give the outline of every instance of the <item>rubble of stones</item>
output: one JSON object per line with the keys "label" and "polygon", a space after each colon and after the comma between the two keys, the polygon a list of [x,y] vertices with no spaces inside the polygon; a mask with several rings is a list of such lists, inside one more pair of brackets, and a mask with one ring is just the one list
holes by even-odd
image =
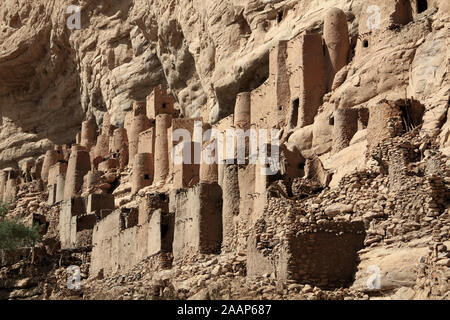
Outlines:
{"label": "rubble of stones", "polygon": [[[282,41],[270,51],[270,77],[260,88],[238,95],[233,114],[214,124],[209,124],[202,118],[182,118],[177,110],[175,100],[163,85],[158,86],[145,101],[136,101],[121,127],[112,125],[107,112],[100,121],[88,116],[73,144],[57,145],[39,158],[25,161],[19,169],[6,169],[0,172],[0,194],[3,201],[11,204],[10,216],[41,225],[42,244],[15,252],[1,251],[0,297],[10,299],[36,298],[53,299],[369,299],[368,293],[350,289],[358,263],[358,255],[372,248],[395,243],[406,243],[417,238],[433,236],[429,256],[424,258],[417,270],[417,293],[424,298],[449,296],[448,274],[449,251],[443,243],[449,240],[450,169],[448,158],[441,154],[433,138],[421,133],[421,112],[407,99],[403,101],[382,100],[366,109],[338,108],[329,120],[334,132],[330,153],[337,154],[350,146],[356,133],[366,129],[366,168],[344,175],[335,188],[329,185],[333,176],[316,154],[306,157],[282,144],[278,175],[260,176],[261,164],[173,164],[171,154],[174,150],[193,150],[192,145],[198,143],[202,150],[215,141],[193,141],[179,149],[171,139],[174,130],[182,128],[194,135],[196,120],[206,129],[213,127],[222,132],[229,128],[282,129],[284,142],[296,130],[313,124],[325,95],[339,86],[335,76],[348,62],[350,47],[346,16],[340,9],[331,9],[325,20],[324,34],[304,33],[289,41]],[[82,287],[79,291],[67,289],[67,268],[72,264],[81,268]]]}

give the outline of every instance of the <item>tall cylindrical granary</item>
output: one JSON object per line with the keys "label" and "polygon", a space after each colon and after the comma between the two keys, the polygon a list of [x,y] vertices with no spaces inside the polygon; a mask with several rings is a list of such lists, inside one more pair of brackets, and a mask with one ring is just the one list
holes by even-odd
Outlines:
{"label": "tall cylindrical granary", "polygon": [[348,28],[347,19],[345,13],[340,9],[333,7],[327,11],[324,21],[324,28],[323,32],[324,38],[327,48],[327,60],[328,86],[328,90],[332,90],[331,89],[336,73],[348,63],[348,59],[350,47],[349,33]]}
{"label": "tall cylindrical granary", "polygon": [[113,142],[111,147],[110,145],[110,152],[112,153],[116,153],[120,152],[123,148],[127,148],[128,150],[128,141],[127,132],[125,128],[118,128],[114,130],[113,137]]}
{"label": "tall cylindrical granary", "polygon": [[81,143],[81,132],[79,131],[76,135],[76,140],[75,138],[76,142],[74,143],[79,144]]}
{"label": "tall cylindrical granary", "polygon": [[3,197],[3,202],[6,203],[10,203],[15,201],[16,200],[17,190],[17,182],[16,173],[14,172],[10,172],[9,174],[9,178],[6,183],[5,189]]}
{"label": "tall cylindrical granary", "polygon": [[169,173],[170,166],[169,151],[168,130],[171,126],[172,120],[172,116],[168,114],[160,114],[156,116],[155,129],[156,136],[155,141],[154,176],[154,183],[161,183],[165,181]]}
{"label": "tall cylindrical granary", "polygon": [[119,161],[119,166],[121,169],[125,168],[128,163],[129,155],[129,151],[127,131],[125,128],[118,128],[114,130],[112,142],[110,146],[110,152],[114,158]]}
{"label": "tall cylindrical granary", "polygon": [[46,183],[48,180],[48,174],[51,166],[52,166],[62,159],[62,155],[58,154],[59,153],[55,150],[48,150],[45,155],[44,161],[42,166],[41,175],[41,179]]}
{"label": "tall cylindrical granary", "polygon": [[63,158],[62,160],[68,161],[70,157],[71,148],[70,145],[64,144],[62,147]]}
{"label": "tall cylindrical granary", "polygon": [[86,174],[91,170],[91,166],[89,152],[85,151],[74,146],[69,160],[64,189],[64,200],[68,200],[77,195],[81,189],[83,185],[83,179]]}
{"label": "tall cylindrical granary", "polygon": [[251,96],[250,92],[238,93],[236,101],[234,115],[234,126],[237,128],[246,129],[250,126],[251,114]]}
{"label": "tall cylindrical granary", "polygon": [[151,127],[151,121],[147,118],[146,113],[145,102],[136,102],[133,112],[134,112],[134,116],[131,120],[131,124],[130,129],[128,133],[129,153],[129,164],[132,165],[134,160],[134,158],[138,151],[139,138],[139,134],[144,131],[145,131]]}
{"label": "tall cylindrical granary", "polygon": [[99,157],[105,159],[103,158],[107,158],[109,155],[109,146],[110,138],[109,136],[105,134],[100,134],[102,135],[98,136],[97,143],[95,148],[95,152],[94,154],[95,158]]}
{"label": "tall cylindrical granary", "polygon": [[101,129],[101,134],[105,134],[109,136],[112,132],[110,131],[112,131],[111,118],[110,114],[106,112],[103,116],[102,128]]}
{"label": "tall cylindrical granary", "polygon": [[136,193],[143,188],[148,186],[152,184],[153,178],[153,155],[149,153],[139,153],[135,155],[132,173],[132,194]]}
{"label": "tall cylindrical granary", "polygon": [[334,119],[333,142],[333,153],[336,153],[346,148],[350,145],[351,140],[358,129],[358,110],[350,108],[338,108],[334,113]]}
{"label": "tall cylindrical granary", "polygon": [[[234,125],[236,129],[240,129],[245,131],[250,129],[251,123],[251,94],[248,92],[245,92],[238,94],[235,106],[234,121]],[[237,137],[235,142],[236,144],[236,148],[235,153],[237,152],[241,154],[243,151],[244,157],[248,155],[249,137],[244,136],[241,131]],[[240,140],[243,138],[245,140]]]}
{"label": "tall cylindrical granary", "polygon": [[95,148],[95,158],[100,158],[104,159],[108,157],[109,156],[111,135],[112,137],[113,133],[113,128],[115,128],[111,125],[110,120],[111,116],[107,113],[105,113],[103,117],[103,122],[102,126],[101,133],[97,138],[97,142]]}
{"label": "tall cylindrical granary", "polygon": [[62,173],[58,175],[56,179],[56,201],[57,203],[63,201],[64,199],[64,190],[66,174],[64,173]]}
{"label": "tall cylindrical granary", "polygon": [[0,170],[0,199],[3,199],[3,195],[5,192],[6,186],[6,182],[8,177],[8,173],[7,172],[2,170],[1,172]]}
{"label": "tall cylindrical granary", "polygon": [[82,122],[80,145],[84,146],[88,151],[95,145],[96,133],[96,123],[94,118],[90,119]]}
{"label": "tall cylindrical granary", "polygon": [[239,216],[240,198],[238,171],[238,164],[232,164],[230,165],[224,165],[224,174],[222,186],[223,192],[222,222],[223,228],[223,237],[222,246],[224,251],[229,251],[236,247],[236,238],[235,219]]}
{"label": "tall cylindrical granary", "polygon": [[213,183],[218,183],[218,163],[216,146],[216,142],[214,140],[204,144],[202,155],[202,160],[200,166],[200,182]]}

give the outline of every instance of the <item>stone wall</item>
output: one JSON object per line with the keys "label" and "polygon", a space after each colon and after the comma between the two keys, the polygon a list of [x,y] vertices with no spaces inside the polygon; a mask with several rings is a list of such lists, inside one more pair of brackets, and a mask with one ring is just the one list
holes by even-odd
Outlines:
{"label": "stone wall", "polygon": [[268,206],[263,217],[258,220],[251,231],[248,239],[247,256],[247,275],[251,277],[260,276],[273,273],[281,281],[294,280],[299,283],[308,283],[323,287],[344,287],[351,284],[357,265],[357,253],[363,246],[365,235],[363,222],[338,222],[325,220],[313,222],[304,222],[306,213],[295,208],[294,203],[286,199],[269,198]]}
{"label": "stone wall", "polygon": [[198,253],[219,253],[222,242],[222,191],[218,184],[211,184],[201,183],[190,189],[179,190],[175,196],[176,207],[175,216],[175,225],[173,245],[173,250],[174,258],[178,259]]}
{"label": "stone wall", "polygon": [[[0,150],[16,150],[18,162],[11,168],[0,171],[0,199],[10,202],[11,216],[30,222],[39,221],[44,237],[42,244],[50,253],[83,250],[91,259],[89,276],[94,279],[135,272],[135,268],[147,263],[147,271],[174,266],[173,272],[190,270],[204,259],[221,260],[217,267],[203,266],[213,277],[198,279],[201,284],[220,278],[249,276],[250,281],[263,277],[277,282],[277,288],[313,285],[324,288],[347,287],[351,284],[360,257],[374,248],[396,244],[406,246],[426,239],[440,228],[444,230],[449,207],[448,152],[438,148],[445,145],[448,102],[445,56],[445,26],[439,1],[429,2],[429,9],[422,12],[415,1],[373,1],[381,10],[381,27],[369,30],[368,4],[358,0],[332,9],[330,3],[280,1],[266,6],[260,2],[209,7],[205,12],[222,12],[216,20],[235,31],[229,43],[221,32],[213,39],[202,38],[207,24],[193,33],[195,24],[178,25],[183,18],[181,11],[169,26],[147,28],[149,16],[134,15],[130,31],[114,31],[132,42],[103,50],[104,43],[89,42],[82,48],[68,39],[63,47],[76,46],[77,64],[86,58],[98,67],[81,68],[82,72],[102,84],[93,91],[83,82],[78,103],[83,112],[73,110],[74,126],[67,127],[67,133],[42,133],[41,125],[32,127],[23,110],[15,113],[9,105],[21,89],[1,82],[1,137],[7,137],[9,130],[20,129],[17,141],[1,141]],[[200,132],[212,128],[224,133],[229,129],[278,129],[282,157],[274,163],[281,169],[273,175],[261,174],[268,164],[251,162],[248,139],[239,142],[227,157],[230,163],[207,163],[200,153],[216,147],[217,137],[201,137]],[[442,268],[447,254],[440,238],[420,277]],[[40,99],[54,110],[56,123],[69,102],[57,95]],[[160,64],[156,83],[145,76],[154,61]],[[166,7],[155,1],[164,18],[179,5]],[[35,148],[27,144],[44,136],[49,139]],[[104,10],[117,9],[125,16],[131,11],[113,4]],[[190,159],[183,163],[175,163],[173,156],[178,154]],[[225,140],[224,150],[216,150],[211,158],[219,158],[230,142]],[[160,296],[187,285],[175,283]],[[116,91],[118,79],[127,79],[127,86]],[[136,58],[145,61],[145,68],[136,68]],[[100,77],[98,71],[116,75],[107,79]],[[16,59],[7,53],[0,61],[10,61]],[[0,161],[11,159],[11,155],[0,153]],[[19,152],[16,147],[24,138],[26,143]],[[426,291],[428,285],[418,280],[418,286]],[[228,55],[233,63],[221,65]],[[45,119],[45,126],[58,127]],[[186,134],[178,140],[179,128]],[[4,38],[16,31],[5,30]],[[259,148],[271,147],[266,140]],[[133,76],[124,72],[130,68],[134,70]],[[33,104],[41,94],[34,92]],[[199,20],[192,9],[192,21]],[[197,40],[188,39],[190,34],[196,34]],[[232,55],[240,47],[239,58]],[[245,159],[234,159],[242,153]],[[282,25],[286,32],[278,34]]]}

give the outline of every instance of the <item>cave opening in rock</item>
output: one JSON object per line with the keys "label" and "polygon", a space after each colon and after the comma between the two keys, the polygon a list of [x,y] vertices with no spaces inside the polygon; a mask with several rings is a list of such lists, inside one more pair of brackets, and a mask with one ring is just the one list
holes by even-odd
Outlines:
{"label": "cave opening in rock", "polygon": [[278,12],[277,20],[279,24],[283,19],[283,12]]}
{"label": "cave opening in rock", "polygon": [[241,34],[246,35],[251,34],[252,32],[251,28],[246,19],[245,18],[243,11],[237,18],[236,22],[237,22],[239,26],[239,30]]}
{"label": "cave opening in rock", "polygon": [[8,176],[7,180],[9,180],[16,179],[17,177],[16,173],[15,172],[11,170],[11,171],[8,172]]}
{"label": "cave opening in rock", "polygon": [[402,122],[404,133],[412,130],[423,123],[423,117],[425,109],[424,105],[418,101],[413,99],[408,99],[400,103],[398,100],[397,103],[400,108],[402,115]]}
{"label": "cave opening in rock", "polygon": [[120,180],[121,179],[117,178],[112,182],[110,184],[111,186],[110,191],[111,195],[119,186],[120,184]]}
{"label": "cave opening in rock", "polygon": [[427,10],[428,9],[428,5],[427,0],[417,0],[417,13],[421,13]]}
{"label": "cave opening in rock", "polygon": [[369,47],[369,43],[368,40],[364,40],[363,42],[363,46],[364,48],[368,48]]}
{"label": "cave opening in rock", "polygon": [[162,238],[166,237],[167,234],[169,230],[169,226],[166,224],[161,224],[161,236]]}
{"label": "cave opening in rock", "polygon": [[298,121],[299,100],[299,98],[296,98],[292,103],[292,116],[290,120],[290,127],[293,128],[297,127]]}
{"label": "cave opening in rock", "polygon": [[160,200],[164,200],[162,201],[166,200],[166,194],[162,193],[160,193],[159,196]]}
{"label": "cave opening in rock", "polygon": [[331,116],[329,119],[329,125],[334,126],[334,116]]}

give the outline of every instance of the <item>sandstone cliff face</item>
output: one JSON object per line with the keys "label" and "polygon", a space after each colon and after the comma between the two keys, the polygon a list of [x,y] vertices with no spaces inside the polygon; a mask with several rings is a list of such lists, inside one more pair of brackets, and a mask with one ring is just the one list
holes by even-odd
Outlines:
{"label": "sandstone cliff face", "polygon": [[[134,298],[241,298],[246,297],[328,299],[369,298],[448,298],[449,234],[450,110],[449,43],[450,5],[445,0],[372,0],[290,1],[196,0],[50,1],[5,0],[0,7],[0,170],[0,199],[12,202],[10,215],[43,225],[43,246],[25,250],[32,258],[30,262],[19,252],[1,251],[0,298],[59,298],[74,295],[65,289],[65,266],[75,262],[82,267],[85,298],[102,297],[118,282],[126,283]],[[203,121],[203,128],[280,128],[281,153],[279,174],[268,178],[258,174],[260,167],[252,164],[177,166],[168,155],[179,147],[171,139],[175,129],[182,128],[193,134],[195,121]],[[80,7],[80,29],[68,29],[68,7],[74,4]],[[371,290],[367,273],[375,266],[381,271],[381,289]],[[35,277],[45,271],[49,277]],[[28,280],[13,275],[29,275]]]}
{"label": "sandstone cliff face", "polygon": [[[81,11],[81,30],[70,30],[66,27],[67,9],[72,1],[19,1],[5,0],[1,4],[0,98],[1,118],[0,167],[14,166],[17,160],[43,153],[53,143],[70,143],[87,114],[93,114],[100,123],[104,111],[109,110],[115,124],[123,122],[125,112],[130,110],[132,100],[143,100],[157,84],[166,82],[177,100],[178,106],[186,116],[202,115],[212,123],[233,112],[236,93],[257,88],[268,77],[268,51],[278,40],[289,39],[305,30],[321,31],[323,18],[327,8],[336,6],[346,11],[350,32],[354,40],[367,31],[364,1],[230,1],[159,1],[129,0],[117,2],[103,1],[78,1]],[[449,124],[444,124],[448,110],[448,26],[446,1],[434,1],[439,10],[434,19],[416,14],[417,8],[413,8],[414,20],[421,20],[400,33],[386,29],[379,38],[371,39],[368,50],[361,55],[361,48],[356,48],[356,56],[341,77],[341,83],[322,108],[326,111],[334,107],[355,107],[375,99],[413,97],[426,107],[424,129],[435,135],[441,135],[441,145],[448,147]],[[387,17],[383,17],[382,28],[388,28]],[[316,136],[316,141],[325,141]]]}

